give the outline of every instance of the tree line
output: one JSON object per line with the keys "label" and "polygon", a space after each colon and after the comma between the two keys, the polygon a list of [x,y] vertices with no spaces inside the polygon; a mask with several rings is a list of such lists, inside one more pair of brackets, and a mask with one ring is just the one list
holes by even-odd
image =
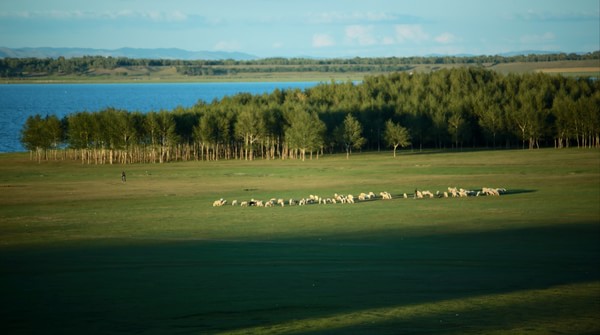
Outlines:
{"label": "tree line", "polygon": [[94,164],[111,163],[166,162],[183,160],[256,159],[306,159],[343,151],[349,157],[353,150],[379,150],[399,147],[448,149],[481,148],[600,147],[600,81],[587,78],[572,78],[540,73],[504,75],[477,67],[442,70],[430,73],[400,73],[365,77],[362,82],[337,82],[323,83],[304,90],[294,89],[279,90],[259,95],[242,93],[209,102],[200,101],[190,108],[179,107],[171,111],[162,110],[145,113],[108,108],[98,112],[78,112],[59,119],[55,116],[30,116],[23,127],[21,142],[39,159],[67,157]]}
{"label": "tree line", "polygon": [[139,59],[119,57],[88,56],[68,58],[63,57],[53,58],[6,58],[0,59],[0,77],[7,78],[17,78],[44,75],[84,75],[94,70],[113,70],[120,67],[133,68],[149,68],[174,67],[178,73],[195,76],[208,75],[226,75],[234,73],[273,72],[341,72],[404,71],[417,64],[493,64],[517,62],[537,62],[600,59],[600,50],[592,53],[582,54],[570,53],[521,55],[506,57],[497,55],[467,56],[395,57],[371,58],[364,58],[358,57],[345,59],[271,58],[252,60],[184,60],[162,59]]}

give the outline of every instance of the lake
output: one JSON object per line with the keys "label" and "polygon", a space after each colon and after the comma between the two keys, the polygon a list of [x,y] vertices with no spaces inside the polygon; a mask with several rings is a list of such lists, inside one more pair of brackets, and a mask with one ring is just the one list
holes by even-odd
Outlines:
{"label": "lake", "polygon": [[289,89],[298,88],[302,90],[320,84],[317,82],[239,82],[234,83],[192,83],[130,84],[0,84],[0,153],[25,151],[19,140],[22,127],[27,118],[32,115],[39,114],[43,116],[50,115],[56,115],[60,118],[79,111],[98,111],[108,107],[143,112],[174,109],[178,106],[190,107],[202,100],[208,103],[214,100],[244,92],[255,94],[269,93],[276,89]]}

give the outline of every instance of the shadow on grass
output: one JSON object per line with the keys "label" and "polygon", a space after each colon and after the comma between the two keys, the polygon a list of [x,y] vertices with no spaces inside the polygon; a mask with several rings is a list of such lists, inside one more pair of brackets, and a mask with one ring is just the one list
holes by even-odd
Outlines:
{"label": "shadow on grass", "polygon": [[[9,333],[78,333],[112,333],[116,332],[165,333],[184,331],[199,333],[213,333],[294,324],[295,320],[325,320],[363,318],[364,322],[352,322],[342,326],[325,325],[316,331],[327,333],[333,330],[351,333],[394,333],[424,329],[438,333],[450,333],[460,327],[484,329],[486,325],[501,323],[505,328],[528,320],[522,316],[545,319],[565,307],[558,288],[600,281],[600,231],[597,221],[563,225],[466,233],[409,236],[402,231],[381,231],[368,234],[353,233],[258,240],[164,242],[100,241],[42,248],[1,249],[0,258],[0,283],[2,328]],[[588,299],[569,298],[572,310],[582,314],[598,308],[596,291],[588,291]],[[543,292],[545,298],[535,303],[516,303],[520,299],[527,299],[530,291]],[[452,321],[456,326],[441,327],[439,320]],[[471,319],[460,319],[452,315],[468,313]],[[430,312],[410,314],[415,309],[422,308]]]}
{"label": "shadow on grass", "polygon": [[537,192],[537,190],[525,189],[507,189],[506,193],[502,194],[503,195],[511,195],[524,194]]}
{"label": "shadow on grass", "polygon": [[[538,190],[528,189],[507,189],[506,192],[501,194],[500,196],[514,195],[523,194],[534,193]],[[394,199],[404,198],[405,193],[392,194]],[[415,193],[406,193],[407,199],[415,199]],[[434,194],[434,199],[439,198],[444,198],[442,190],[439,194]],[[371,201],[376,200],[383,200],[378,194],[378,197],[374,199],[370,199]],[[422,199],[430,199],[430,197],[426,196]],[[480,191],[480,189],[475,189],[474,192]],[[480,195],[482,197],[488,197],[490,196]],[[474,197],[472,194],[468,197]]]}

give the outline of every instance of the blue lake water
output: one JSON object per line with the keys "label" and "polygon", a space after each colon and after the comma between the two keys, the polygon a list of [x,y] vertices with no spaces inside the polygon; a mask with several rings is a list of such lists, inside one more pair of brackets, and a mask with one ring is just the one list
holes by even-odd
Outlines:
{"label": "blue lake water", "polygon": [[213,100],[243,92],[254,94],[269,93],[276,89],[289,89],[298,88],[302,90],[315,86],[319,82],[254,82],[250,83],[196,83],[134,84],[19,84],[15,85],[5,84],[0,84],[0,152],[16,152],[25,150],[19,141],[21,128],[28,116],[39,114],[43,116],[50,115],[56,115],[60,118],[72,113],[82,111],[98,111],[108,107],[143,112],[174,109],[178,106],[189,107],[201,100],[209,103]]}

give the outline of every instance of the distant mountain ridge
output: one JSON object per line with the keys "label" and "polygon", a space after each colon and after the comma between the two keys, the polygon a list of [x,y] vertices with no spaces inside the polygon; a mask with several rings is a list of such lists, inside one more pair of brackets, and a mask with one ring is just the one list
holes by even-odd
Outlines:
{"label": "distant mountain ridge", "polygon": [[209,51],[191,51],[174,48],[157,48],[153,49],[133,48],[105,49],[83,48],[52,48],[48,47],[30,48],[14,48],[0,47],[0,58],[55,58],[62,57],[69,58],[87,56],[122,57],[137,59],[143,58],[148,59],[206,60],[222,60],[226,59],[241,60],[252,60],[259,59],[255,55],[239,52]]}

